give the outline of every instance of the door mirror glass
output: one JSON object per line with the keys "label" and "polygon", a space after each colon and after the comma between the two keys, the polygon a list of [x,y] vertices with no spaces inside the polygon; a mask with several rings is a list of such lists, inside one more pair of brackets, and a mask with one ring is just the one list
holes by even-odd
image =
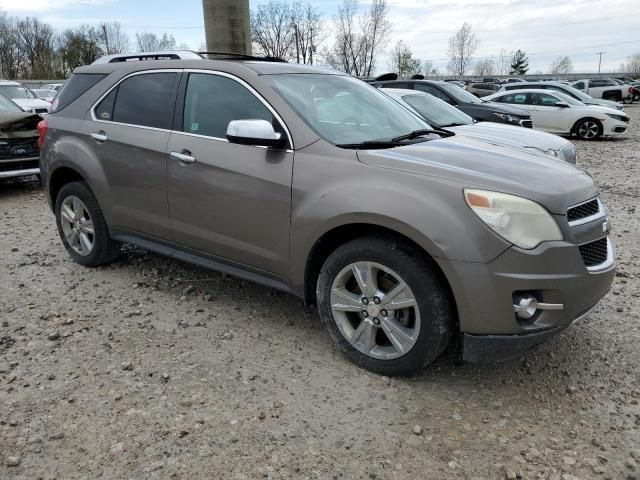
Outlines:
{"label": "door mirror glass", "polygon": [[253,120],[236,120],[229,122],[226,134],[227,140],[232,143],[256,146],[264,146],[277,148],[285,146],[285,139],[282,134],[275,131],[271,123],[265,120],[257,119]]}

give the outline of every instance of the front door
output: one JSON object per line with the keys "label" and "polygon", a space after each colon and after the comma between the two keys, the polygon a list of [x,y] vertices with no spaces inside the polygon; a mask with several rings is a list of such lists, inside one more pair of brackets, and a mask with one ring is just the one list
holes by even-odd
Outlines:
{"label": "front door", "polygon": [[562,133],[570,131],[572,115],[570,107],[558,107],[554,105],[562,100],[554,96],[544,93],[529,93],[529,109],[535,126],[545,131]]}
{"label": "front door", "polygon": [[229,121],[247,119],[266,119],[286,136],[282,124],[263,100],[238,79],[222,73],[189,73],[183,80],[176,119],[167,149],[168,161],[167,168],[168,198],[173,239],[178,245],[286,278],[289,278],[289,238],[293,152],[290,148],[278,150],[230,143],[225,139]]}

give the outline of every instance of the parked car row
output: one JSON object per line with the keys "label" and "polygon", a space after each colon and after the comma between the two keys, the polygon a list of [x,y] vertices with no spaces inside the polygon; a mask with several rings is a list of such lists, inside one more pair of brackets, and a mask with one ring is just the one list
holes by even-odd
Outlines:
{"label": "parked car row", "polygon": [[[590,311],[609,290],[616,269],[606,210],[592,177],[572,165],[570,142],[522,126],[533,126],[527,107],[483,101],[454,84],[416,79],[409,83],[381,82],[374,88],[342,72],[240,56],[210,59],[172,52],[171,56],[147,54],[136,61],[112,56],[76,71],[59,93],[50,115],[39,124],[43,184],[64,247],[75,262],[88,267],[105,264],[118,256],[121,241],[290,292],[315,305],[336,346],[358,365],[384,375],[413,375],[437,358],[454,339],[462,345],[462,358],[472,361],[507,359],[557,334]],[[463,111],[473,116],[485,116],[504,125],[475,124]]]}

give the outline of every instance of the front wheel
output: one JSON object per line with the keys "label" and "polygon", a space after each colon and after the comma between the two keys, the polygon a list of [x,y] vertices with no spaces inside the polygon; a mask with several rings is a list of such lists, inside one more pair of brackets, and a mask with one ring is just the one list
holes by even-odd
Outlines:
{"label": "front wheel", "polygon": [[419,249],[390,237],[368,237],[348,242],[333,252],[324,264],[317,283],[317,299],[320,316],[337,346],[357,365],[380,374],[391,376],[407,376],[419,373],[442,353],[448,344],[453,329],[454,315],[449,292],[437,267]]}
{"label": "front wheel", "polygon": [[578,137],[583,140],[592,140],[597,138],[601,136],[603,132],[603,128],[601,123],[597,120],[593,119],[583,119],[578,122],[575,127],[575,132]]}

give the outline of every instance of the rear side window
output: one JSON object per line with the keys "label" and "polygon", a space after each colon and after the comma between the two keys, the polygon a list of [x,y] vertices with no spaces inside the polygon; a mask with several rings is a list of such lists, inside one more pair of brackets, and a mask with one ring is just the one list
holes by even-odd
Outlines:
{"label": "rear side window", "polygon": [[[171,72],[165,73],[153,73],[136,75],[125,80],[119,84],[115,95],[111,121],[142,126],[167,129],[171,128],[173,109],[173,87],[178,74]],[[108,95],[100,105],[106,100],[111,101]],[[101,114],[109,110],[102,110]]]}
{"label": "rear side window", "polygon": [[76,73],[71,76],[63,85],[59,91],[52,105],[51,111],[54,112],[60,111],[78,98],[89,89],[105,77],[105,74],[90,74]]}
{"label": "rear side window", "polygon": [[277,131],[281,129],[270,110],[251,92],[241,84],[226,77],[209,74],[190,74],[187,87],[184,107],[183,128],[184,132],[225,139],[228,123],[234,120],[262,119],[270,122]]}

